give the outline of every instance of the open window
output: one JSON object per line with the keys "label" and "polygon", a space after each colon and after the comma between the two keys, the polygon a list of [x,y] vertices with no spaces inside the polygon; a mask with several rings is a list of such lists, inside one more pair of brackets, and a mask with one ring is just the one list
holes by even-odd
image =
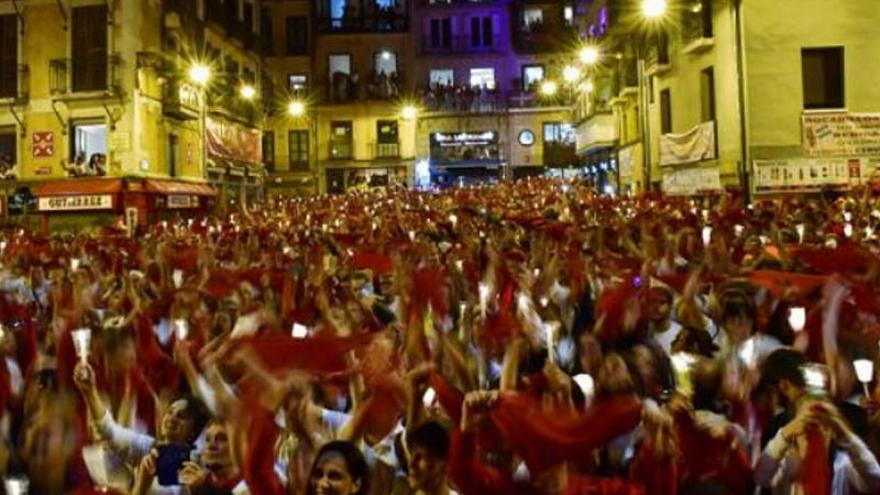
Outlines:
{"label": "open window", "polygon": [[68,165],[68,173],[73,176],[97,176],[106,174],[107,146],[107,125],[101,121],[83,121],[71,123],[72,146],[70,161]]}

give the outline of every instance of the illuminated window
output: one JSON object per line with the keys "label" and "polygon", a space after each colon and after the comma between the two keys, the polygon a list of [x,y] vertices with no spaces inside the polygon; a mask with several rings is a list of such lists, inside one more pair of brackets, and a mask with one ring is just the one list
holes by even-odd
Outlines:
{"label": "illuminated window", "polygon": [[495,89],[495,72],[494,68],[472,68],[470,71],[470,85],[473,87],[485,87],[488,89]]}
{"label": "illuminated window", "polygon": [[451,69],[431,69],[429,78],[430,77],[429,81],[431,86],[446,86],[454,84],[454,71]]}
{"label": "illuminated window", "polygon": [[539,65],[525,65],[522,69],[523,90],[528,92],[536,89],[537,84],[544,80],[545,74],[545,70],[543,66]]}

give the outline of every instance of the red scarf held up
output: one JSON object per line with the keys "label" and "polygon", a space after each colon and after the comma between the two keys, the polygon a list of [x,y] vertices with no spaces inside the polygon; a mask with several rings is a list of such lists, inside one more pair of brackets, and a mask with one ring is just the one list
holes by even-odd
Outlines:
{"label": "red scarf held up", "polygon": [[830,492],[832,475],[828,450],[824,435],[820,429],[815,426],[806,431],[807,447],[800,471],[800,480],[804,495],[826,495]]}

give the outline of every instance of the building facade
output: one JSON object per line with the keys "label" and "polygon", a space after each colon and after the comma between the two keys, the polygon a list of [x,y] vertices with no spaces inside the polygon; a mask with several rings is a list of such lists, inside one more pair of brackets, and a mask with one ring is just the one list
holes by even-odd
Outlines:
{"label": "building facade", "polygon": [[690,0],[673,4],[660,19],[648,20],[641,17],[639,1],[585,1],[576,8],[577,21],[603,53],[602,60],[591,73],[590,92],[580,92],[575,110],[578,127],[578,151],[586,162],[601,165],[590,170],[598,182],[620,183],[622,192],[658,188],[677,195],[739,187],[755,194],[847,188],[871,178],[879,155],[877,125],[880,114],[880,96],[868,61],[880,57],[880,38],[870,33],[870,27],[880,20],[880,10],[873,1],[856,1],[830,8],[816,1],[746,2],[735,0]]}
{"label": "building facade", "polygon": [[[130,0],[62,0],[0,3],[0,55],[6,63],[0,65],[2,110],[0,114],[0,152],[5,180],[0,182],[12,210],[27,208],[48,214],[86,211],[119,217],[124,211],[145,222],[149,213],[168,214],[207,208],[225,197],[238,197],[244,190],[257,195],[263,180],[259,138],[263,117],[259,99],[242,98],[244,85],[255,91],[260,86],[259,12],[256,0],[167,0],[159,3]],[[198,64],[205,66],[203,86],[189,79],[189,69]]]}

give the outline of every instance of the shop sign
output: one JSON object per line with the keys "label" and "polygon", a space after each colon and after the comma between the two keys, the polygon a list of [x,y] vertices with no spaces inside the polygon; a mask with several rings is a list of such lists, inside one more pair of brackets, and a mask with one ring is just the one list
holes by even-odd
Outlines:
{"label": "shop sign", "polygon": [[805,155],[812,157],[835,156],[853,156],[880,155],[880,113],[850,113],[844,112],[826,113],[804,113],[803,118],[803,144]]}
{"label": "shop sign", "polygon": [[494,131],[486,131],[477,133],[464,132],[456,133],[436,133],[432,134],[432,140],[440,146],[456,146],[479,145],[484,145],[497,142],[498,138]]}
{"label": "shop sign", "polygon": [[819,190],[826,187],[846,187],[861,184],[865,177],[870,177],[870,160],[863,158],[793,158],[795,159],[758,160],[754,162],[755,190],[761,192],[793,190]]}
{"label": "shop sign", "polygon": [[194,196],[175,194],[167,195],[167,209],[179,209],[198,208],[198,198]]}
{"label": "shop sign", "polygon": [[64,196],[42,197],[38,198],[38,211],[66,211],[89,210],[108,210],[113,208],[113,195],[78,195],[76,196]]}
{"label": "shop sign", "polygon": [[55,153],[54,131],[36,131],[32,133],[32,153],[34,158],[40,158],[53,157]]}
{"label": "shop sign", "polygon": [[715,125],[713,121],[699,124],[687,132],[680,134],[665,134],[660,136],[660,166],[692,163],[715,159]]}

